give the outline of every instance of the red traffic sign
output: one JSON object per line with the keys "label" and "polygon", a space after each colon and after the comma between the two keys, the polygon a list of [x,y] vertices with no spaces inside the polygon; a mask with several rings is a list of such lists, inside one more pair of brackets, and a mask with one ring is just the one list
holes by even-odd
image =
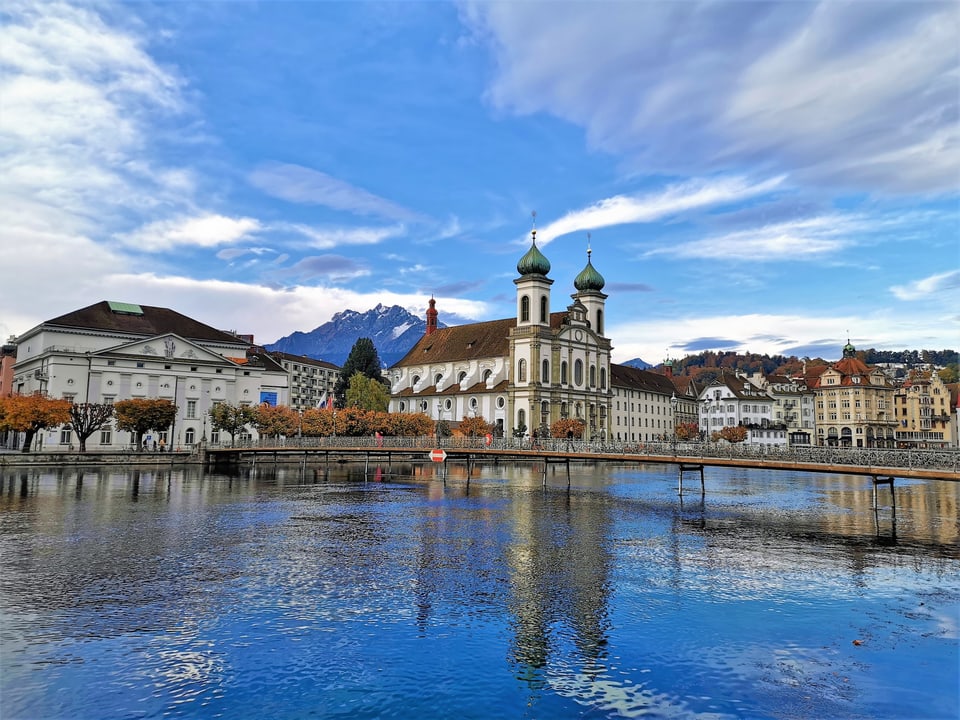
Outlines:
{"label": "red traffic sign", "polygon": [[446,452],[442,449],[435,449],[430,452],[430,459],[434,462],[444,462],[447,456]]}

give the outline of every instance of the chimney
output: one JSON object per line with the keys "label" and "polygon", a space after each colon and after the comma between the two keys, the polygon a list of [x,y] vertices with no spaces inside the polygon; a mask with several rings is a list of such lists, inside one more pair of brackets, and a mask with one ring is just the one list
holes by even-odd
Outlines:
{"label": "chimney", "polygon": [[435,308],[435,300],[432,296],[429,302],[429,307],[426,313],[426,335],[430,335],[437,330],[438,312]]}

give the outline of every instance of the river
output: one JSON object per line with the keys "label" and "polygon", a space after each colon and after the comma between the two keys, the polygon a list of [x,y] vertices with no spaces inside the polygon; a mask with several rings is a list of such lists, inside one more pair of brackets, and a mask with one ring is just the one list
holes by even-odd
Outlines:
{"label": "river", "polygon": [[952,718],[960,716],[960,590],[959,483],[898,480],[895,512],[886,487],[874,512],[869,477],[708,467],[704,498],[697,479],[678,497],[675,467],[572,464],[569,491],[565,468],[534,464],[511,464],[449,467],[445,480],[438,465],[333,466],[259,466],[228,475],[205,474],[199,469],[3,469],[0,502],[0,640],[0,717],[9,720],[176,718],[418,718],[710,718]]}

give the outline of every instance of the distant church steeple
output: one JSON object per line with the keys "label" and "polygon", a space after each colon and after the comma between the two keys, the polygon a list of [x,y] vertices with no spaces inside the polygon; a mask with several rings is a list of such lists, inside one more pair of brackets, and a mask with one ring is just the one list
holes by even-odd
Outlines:
{"label": "distant church steeple", "polygon": [[430,335],[436,331],[438,326],[438,312],[435,307],[436,301],[432,295],[429,301],[429,307],[426,312],[426,335]]}

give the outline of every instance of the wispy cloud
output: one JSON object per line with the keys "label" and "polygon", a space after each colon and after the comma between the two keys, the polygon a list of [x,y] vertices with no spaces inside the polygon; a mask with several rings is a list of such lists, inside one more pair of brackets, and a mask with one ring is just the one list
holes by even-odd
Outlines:
{"label": "wispy cloud", "polygon": [[133,232],[116,236],[125,244],[147,252],[164,252],[181,246],[191,246],[207,248],[236,243],[247,239],[262,228],[258,220],[249,217],[233,218],[215,214],[206,214],[198,216],[177,218],[153,222]]}
{"label": "wispy cloud", "polygon": [[[772,192],[782,184],[784,177],[777,177],[761,182],[751,182],[743,178],[724,178],[707,181],[693,181],[670,186],[658,193],[634,196],[620,195],[602,200],[586,208],[571,212],[538,230],[537,241],[544,246],[558,237],[574,232],[617,225],[650,222],[695,209],[732,203]],[[517,244],[525,244],[527,240],[520,240]]]}
{"label": "wispy cloud", "polygon": [[711,258],[760,262],[816,259],[833,254],[853,243],[852,234],[864,226],[860,219],[838,215],[827,215],[765,226],[648,250],[643,256],[665,255],[675,259],[692,258]]}
{"label": "wispy cloud", "polygon": [[[891,287],[891,291],[898,299],[908,301],[922,299],[937,294],[960,289],[960,270],[953,270],[937,274],[905,284]],[[948,293],[956,299],[957,293]]]}
{"label": "wispy cloud", "polygon": [[313,204],[361,215],[373,215],[401,221],[418,220],[418,214],[393,202],[317,170],[293,164],[270,163],[260,166],[248,175],[250,183],[268,195],[294,203]]}
{"label": "wispy cloud", "polygon": [[311,247],[317,249],[329,249],[342,246],[353,245],[376,245],[388,239],[403,236],[406,232],[405,226],[401,224],[381,227],[319,227],[300,224],[275,224],[274,228],[282,230],[291,230],[307,238]]}
{"label": "wispy cloud", "polygon": [[591,3],[468,3],[462,16],[468,27],[493,52],[497,69],[486,95],[495,109],[520,115],[547,113],[583,127],[592,146],[624,158],[628,168],[644,172],[702,174],[750,166],[854,189],[901,193],[956,192],[960,150],[960,96],[958,92],[960,5],[954,2],[906,3],[840,3],[823,0],[803,3],[686,2],[682,3],[612,3],[600,14]]}

